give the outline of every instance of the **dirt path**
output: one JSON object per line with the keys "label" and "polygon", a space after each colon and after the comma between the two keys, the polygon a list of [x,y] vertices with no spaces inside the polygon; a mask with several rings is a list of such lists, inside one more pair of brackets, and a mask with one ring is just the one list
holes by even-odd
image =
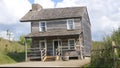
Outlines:
{"label": "dirt path", "polygon": [[76,60],[62,61],[49,61],[43,62],[39,61],[25,62],[18,63],[14,64],[8,64],[0,65],[0,67],[79,67],[85,65],[83,64],[88,64],[90,62],[90,58],[85,58],[87,59],[80,60]]}

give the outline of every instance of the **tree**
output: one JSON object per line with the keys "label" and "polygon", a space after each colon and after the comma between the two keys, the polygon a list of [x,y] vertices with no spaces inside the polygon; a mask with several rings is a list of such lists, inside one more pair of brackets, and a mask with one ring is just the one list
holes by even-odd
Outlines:
{"label": "tree", "polygon": [[[93,51],[91,55],[91,66],[98,67],[99,66],[103,67],[107,67],[114,68],[114,66],[117,66],[117,68],[120,68],[120,61],[117,61],[113,62],[114,54],[114,50],[113,52],[112,45],[113,45],[112,42],[113,40],[114,42],[116,45],[116,46],[120,46],[120,28],[119,26],[118,30],[114,30],[111,35],[105,36],[107,37],[104,37],[103,43],[101,48],[105,50],[101,50],[101,53],[99,50],[97,51]],[[116,49],[117,51],[117,55],[116,53],[115,58],[119,58],[120,56],[120,49]],[[97,50],[97,48],[95,49]]]}
{"label": "tree", "polygon": [[20,37],[20,44],[25,45],[25,41],[28,45],[31,45],[32,40],[30,39],[25,39],[25,38],[22,34]]}
{"label": "tree", "polygon": [[20,38],[20,44],[24,45],[25,43],[25,39],[23,35],[21,35]]}

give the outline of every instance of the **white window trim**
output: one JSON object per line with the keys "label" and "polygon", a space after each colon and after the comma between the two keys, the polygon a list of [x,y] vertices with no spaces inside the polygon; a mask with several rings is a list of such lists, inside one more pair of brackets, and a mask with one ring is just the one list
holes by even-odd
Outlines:
{"label": "white window trim", "polygon": [[[67,19],[67,30],[71,30],[75,29],[74,19]],[[68,20],[72,20],[73,22],[73,29],[69,29],[68,22]]]}
{"label": "white window trim", "polygon": [[45,22],[45,31],[47,31],[47,26],[46,21],[40,21],[39,24],[39,31],[41,32],[45,32],[41,30],[41,22]]}
{"label": "white window trim", "polygon": [[41,42],[44,42],[45,44],[46,52],[47,50],[47,44],[46,40],[40,40],[39,43],[39,47],[41,50]]}
{"label": "white window trim", "polygon": [[69,39],[68,40],[68,49],[70,49],[70,47],[69,40],[74,40],[74,47],[75,45],[75,39]]}

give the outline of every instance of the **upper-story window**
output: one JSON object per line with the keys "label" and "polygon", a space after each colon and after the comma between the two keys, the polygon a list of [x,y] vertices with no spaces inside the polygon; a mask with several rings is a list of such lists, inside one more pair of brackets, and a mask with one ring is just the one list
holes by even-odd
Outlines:
{"label": "upper-story window", "polygon": [[39,21],[39,29],[42,33],[43,32],[47,30],[46,23],[45,21],[41,21],[40,23]]}
{"label": "upper-story window", "polygon": [[75,28],[74,25],[74,19],[68,19],[67,22],[67,29],[69,30],[73,30]]}

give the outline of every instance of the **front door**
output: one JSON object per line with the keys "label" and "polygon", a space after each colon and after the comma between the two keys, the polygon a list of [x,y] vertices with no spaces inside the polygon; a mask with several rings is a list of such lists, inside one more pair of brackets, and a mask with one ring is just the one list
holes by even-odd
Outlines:
{"label": "front door", "polygon": [[59,40],[53,40],[53,55],[56,56],[56,50],[60,45],[61,47],[61,41]]}

